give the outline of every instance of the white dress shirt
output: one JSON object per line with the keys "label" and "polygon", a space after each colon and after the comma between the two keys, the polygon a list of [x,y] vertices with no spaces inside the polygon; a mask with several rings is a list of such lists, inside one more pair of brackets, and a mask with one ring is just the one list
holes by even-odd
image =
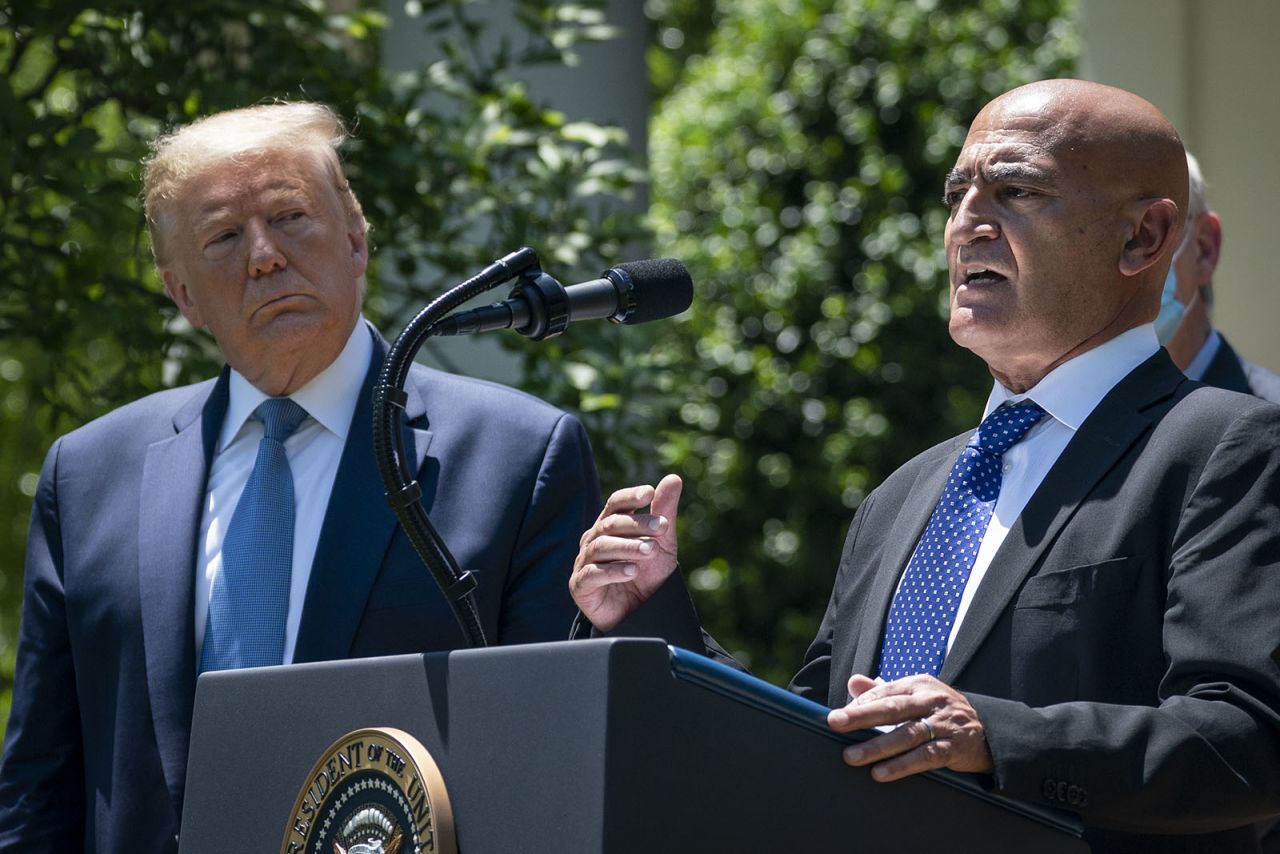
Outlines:
{"label": "white dress shirt", "polygon": [[973,598],[993,558],[1027,503],[1080,426],[1113,387],[1160,348],[1153,327],[1148,324],[1127,331],[1055,368],[1025,394],[1015,394],[998,383],[994,384],[984,412],[984,418],[1005,402],[1018,402],[1030,398],[1049,414],[1003,455],[1002,482],[996,505],[961,598],[948,642],[948,653]]}
{"label": "white dress shirt", "polygon": [[1189,378],[1197,381],[1201,381],[1221,346],[1222,339],[1216,329],[1211,329],[1209,335],[1199,351],[1183,372]]}
{"label": "white dress shirt", "polygon": [[[351,421],[372,356],[373,340],[363,317],[356,323],[345,347],[333,363],[301,389],[289,396],[309,414],[284,444],[294,483],[295,511],[292,571],[283,662],[288,663],[293,659],[304,599],[319,536]],[[222,566],[222,543],[242,492],[253,469],[264,426],[250,415],[268,397],[234,370],[230,372],[229,403],[210,468],[203,509],[196,570],[195,611],[196,661],[200,658],[205,633],[211,587]]]}

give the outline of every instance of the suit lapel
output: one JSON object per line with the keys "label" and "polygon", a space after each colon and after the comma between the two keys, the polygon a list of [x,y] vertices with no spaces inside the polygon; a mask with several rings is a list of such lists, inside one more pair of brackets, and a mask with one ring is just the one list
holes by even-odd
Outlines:
{"label": "suit lapel", "polygon": [[1115,386],[1082,424],[1033,495],[992,560],[974,596],[938,678],[953,684],[974,656],[1027,577],[1036,568],[1062,528],[1086,500],[1093,489],[1152,424],[1151,405],[1173,393],[1179,383],[1187,381],[1161,350]]}
{"label": "suit lapel", "polygon": [[853,673],[872,674],[875,668],[886,616],[900,577],[943,491],[952,466],[971,434],[967,434],[930,450],[919,462],[919,473],[902,504],[892,532],[881,532],[886,539],[885,552],[864,605],[858,634],[850,666],[838,668],[845,673],[838,678],[842,682]]}
{"label": "suit lapel", "polygon": [[199,394],[173,417],[175,435],[148,446],[143,465],[139,513],[138,578],[148,689],[157,744],[167,784],[179,813],[183,792],[196,678],[194,635],[194,570],[202,505],[210,460],[227,405],[227,375],[225,370],[207,397]]}
{"label": "suit lapel", "polygon": [[[398,523],[386,500],[373,449],[372,422],[372,393],[387,351],[386,343],[376,336],[372,360],[361,391],[335,479],[312,566],[294,654],[294,663],[347,658],[364,612],[364,607]],[[408,398],[404,412],[406,458],[414,460],[413,471],[421,473],[432,435],[426,428],[426,405],[419,390],[409,381],[405,389]],[[434,493],[434,484],[423,483],[424,503],[429,506]]]}

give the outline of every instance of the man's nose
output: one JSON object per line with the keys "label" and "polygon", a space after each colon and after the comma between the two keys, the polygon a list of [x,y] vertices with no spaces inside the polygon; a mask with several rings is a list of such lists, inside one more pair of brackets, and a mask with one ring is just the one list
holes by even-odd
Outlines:
{"label": "man's nose", "polygon": [[989,199],[979,188],[970,187],[963,195],[952,211],[949,230],[952,241],[956,243],[968,243],[982,239],[995,239],[999,234],[999,224]]}
{"label": "man's nose", "polygon": [[276,241],[270,225],[265,222],[251,222],[247,228],[249,239],[249,274],[251,278],[256,278],[282,270],[287,266],[287,260]]}

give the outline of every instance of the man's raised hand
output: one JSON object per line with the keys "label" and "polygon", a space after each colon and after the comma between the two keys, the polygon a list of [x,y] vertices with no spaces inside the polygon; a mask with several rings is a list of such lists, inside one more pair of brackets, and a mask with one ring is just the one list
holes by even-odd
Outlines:
{"label": "man's raised hand", "polygon": [[[584,616],[600,631],[610,631],[644,602],[665,582],[677,565],[676,520],[682,482],[677,475],[667,475],[654,487],[646,485],[618,490],[610,496],[595,524],[584,533],[569,585],[572,597]],[[648,506],[648,513],[639,512]]]}

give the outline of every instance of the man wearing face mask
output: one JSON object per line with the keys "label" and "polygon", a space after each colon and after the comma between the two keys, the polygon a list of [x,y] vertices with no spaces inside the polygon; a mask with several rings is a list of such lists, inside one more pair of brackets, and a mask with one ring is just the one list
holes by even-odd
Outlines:
{"label": "man wearing face mask", "polygon": [[1280,376],[1241,358],[1213,326],[1210,314],[1212,303],[1212,278],[1220,257],[1222,238],[1221,222],[1217,214],[1208,208],[1203,177],[1197,159],[1188,152],[1187,157],[1190,184],[1188,218],[1184,238],[1166,277],[1159,314],[1155,322],[1157,336],[1179,368],[1190,378],[1211,385],[1253,395],[1274,402],[1280,402]]}

